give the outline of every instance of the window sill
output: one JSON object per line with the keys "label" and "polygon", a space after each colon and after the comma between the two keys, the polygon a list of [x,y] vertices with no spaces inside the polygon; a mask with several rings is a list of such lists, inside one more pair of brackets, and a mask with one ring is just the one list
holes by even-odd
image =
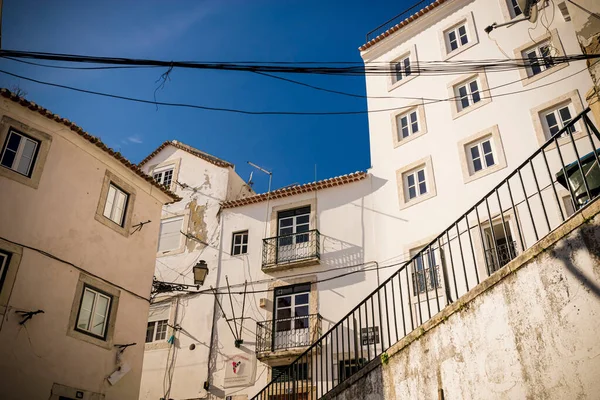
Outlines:
{"label": "window sill", "polygon": [[562,63],[564,64],[557,65],[545,70],[537,74],[532,76],[528,76],[526,70],[522,68],[518,70],[520,71],[522,78],[522,85],[523,87],[527,86],[556,72],[567,67],[568,67],[569,63]]}
{"label": "window sill", "polygon": [[393,83],[389,82],[388,87],[388,92],[390,92],[403,85],[411,81],[420,75],[417,73],[413,74],[412,74],[406,78],[404,78],[401,80],[397,81]]}
{"label": "window sill", "polygon": [[491,167],[486,168],[480,171],[475,172],[464,178],[464,184],[469,183],[489,175],[501,170],[507,167],[508,166],[504,163],[500,164],[498,164]]}
{"label": "window sill", "polygon": [[491,97],[488,97],[488,98],[480,100],[479,102],[464,109],[460,111],[457,111],[457,106],[456,101],[452,106],[452,112],[453,110],[452,116],[453,120],[454,120],[467,114],[482,107],[487,104],[491,102]]}
{"label": "window sill", "polygon": [[159,342],[155,342],[145,343],[144,350],[145,351],[162,350],[167,349],[171,346],[170,345],[167,341],[163,341]]}
{"label": "window sill", "polygon": [[412,134],[405,138],[399,139],[394,141],[394,148],[397,148],[410,142],[426,134],[426,131],[422,131],[415,134]]}
{"label": "window sill", "polygon": [[444,61],[448,60],[465,51],[478,44],[478,41],[473,41],[450,52],[445,54],[443,58],[443,62]]}
{"label": "window sill", "polygon": [[406,209],[415,205],[421,203],[430,199],[436,196],[436,192],[432,192],[425,195],[423,195],[409,201],[405,201],[401,203],[400,208],[402,210]]}

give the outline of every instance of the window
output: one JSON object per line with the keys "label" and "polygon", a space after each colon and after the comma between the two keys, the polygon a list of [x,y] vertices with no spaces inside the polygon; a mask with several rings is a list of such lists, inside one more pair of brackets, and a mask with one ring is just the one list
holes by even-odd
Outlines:
{"label": "window", "polygon": [[156,321],[148,322],[145,342],[148,343],[165,340],[166,338],[168,324],[168,320],[162,320]]}
{"label": "window", "polygon": [[466,23],[462,23],[446,31],[445,32],[446,43],[447,49],[447,53],[450,53],[456,50],[460,47],[467,45],[469,42],[469,38],[467,32],[467,28]]}
{"label": "window", "polygon": [[398,136],[399,140],[401,140],[419,132],[419,125],[417,109],[408,113],[397,116]]}
{"label": "window", "polygon": [[399,82],[404,78],[406,78],[411,75],[411,65],[410,58],[411,57],[407,56],[403,58],[394,62],[393,66],[395,73],[393,79],[393,83]]}
{"label": "window", "polygon": [[509,10],[512,18],[514,18],[522,14],[522,12],[516,0],[508,0]]}
{"label": "window", "polygon": [[7,272],[11,256],[11,254],[7,252],[1,251],[0,252],[0,292],[1,294],[4,282]]}
{"label": "window", "polygon": [[153,176],[153,177],[158,183],[163,185],[167,187],[168,188],[170,187],[172,182],[174,170],[173,168],[169,168],[161,171],[154,171]]}
{"label": "window", "polygon": [[108,318],[110,311],[112,297],[85,285],[81,300],[77,319],[76,330],[99,337],[105,337]]}
{"label": "window", "polygon": [[457,85],[455,89],[455,95],[457,98],[457,107],[459,112],[481,101],[481,98],[478,79],[477,78],[466,83]]}
{"label": "window", "polygon": [[278,382],[288,382],[296,380],[305,380],[309,379],[308,367],[308,363],[297,363],[292,365],[280,366],[272,366],[271,375],[272,373],[272,379]]}
{"label": "window", "polygon": [[120,226],[123,226],[124,217],[125,215],[128,198],[128,194],[123,191],[116,186],[114,184],[110,183],[107,196],[103,214],[104,216]]}
{"label": "window", "polygon": [[540,73],[550,68],[554,65],[554,62],[551,55],[551,45],[549,41],[540,44],[523,52],[523,58],[527,60],[526,64],[527,74],[529,78]]}
{"label": "window", "polygon": [[[348,378],[362,368],[367,362],[367,360],[363,358],[357,359],[347,359],[338,361],[338,380],[342,381]],[[341,355],[338,355],[338,358],[341,358]]]}
{"label": "window", "polygon": [[275,291],[274,313],[275,317],[274,349],[278,350],[301,346],[310,345],[309,324],[309,300],[311,285],[310,283],[278,288]]}
{"label": "window", "polygon": [[418,296],[418,294],[433,290],[440,287],[439,268],[436,258],[435,249],[429,248],[419,254],[416,250],[410,253],[416,256],[413,262],[413,271],[412,275],[413,291],[413,296]]}
{"label": "window", "polygon": [[470,146],[469,150],[469,154],[471,161],[471,165],[473,172],[477,172],[483,169],[488,168],[496,164],[492,144],[492,139],[493,138],[489,137],[481,141]]}
{"label": "window", "polygon": [[[545,132],[547,139],[549,139],[567,125],[568,125],[572,118],[570,107],[570,103],[566,103],[558,106],[552,109],[544,111],[543,116]],[[565,137],[575,132],[575,126],[571,125],[560,137]]]}
{"label": "window", "polygon": [[232,255],[237,255],[246,254],[248,251],[248,231],[244,231],[233,234],[232,248]]}
{"label": "window", "polygon": [[32,172],[40,142],[30,138],[14,130],[10,130],[3,148],[0,163],[3,166],[17,172],[22,175],[29,177]]}
{"label": "window", "polygon": [[181,235],[182,226],[184,219],[183,215],[176,217],[165,219],[161,221],[158,245],[158,251],[159,253],[168,251],[172,250],[176,250],[180,248],[182,233]]}
{"label": "window", "polygon": [[407,190],[407,195],[409,200],[410,200],[427,193],[427,186],[425,168],[423,168],[410,173],[405,174],[405,183]]}

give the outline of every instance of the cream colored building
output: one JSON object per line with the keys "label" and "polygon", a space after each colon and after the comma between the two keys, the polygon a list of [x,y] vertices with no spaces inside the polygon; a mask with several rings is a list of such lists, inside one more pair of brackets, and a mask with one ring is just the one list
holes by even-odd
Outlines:
{"label": "cream colored building", "polygon": [[144,339],[162,206],[179,200],[178,196],[156,182],[137,167],[74,124],[2,88],[0,100],[0,362],[0,398],[8,400],[35,399],[134,399],[138,397],[144,351]]}

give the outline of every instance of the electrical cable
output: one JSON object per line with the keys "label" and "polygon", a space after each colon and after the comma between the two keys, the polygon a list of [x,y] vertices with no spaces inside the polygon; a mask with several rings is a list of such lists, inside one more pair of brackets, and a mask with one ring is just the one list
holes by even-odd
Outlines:
{"label": "electrical cable", "polygon": [[[353,115],[395,111],[414,107],[413,105],[382,109],[370,110],[343,111],[323,112],[305,112],[283,111],[255,111],[227,108],[205,106],[182,103],[159,102],[100,92],[93,91],[39,80],[0,70],[1,73],[21,79],[44,85],[51,86],[84,93],[123,100],[154,105],[159,105],[216,111],[236,113],[250,115],[296,115],[313,116],[336,115]],[[493,97],[499,97],[527,92],[551,85],[578,74],[587,70],[587,66],[586,68],[558,80],[526,89],[494,95]],[[460,97],[456,96],[447,98],[423,103],[423,105],[433,104],[439,102],[454,101]],[[481,96],[481,99],[491,98],[493,96]]]}
{"label": "electrical cable", "polygon": [[40,249],[17,242],[11,240],[4,237],[0,236],[0,239],[4,240],[15,245],[35,251],[41,254],[60,262],[68,265],[80,271],[85,273],[90,276],[109,284],[130,294],[137,298],[141,299],[147,302],[150,302],[150,300],[136,293],[117,284],[103,278],[89,271],[70,262],[60,258],[52,254]]}

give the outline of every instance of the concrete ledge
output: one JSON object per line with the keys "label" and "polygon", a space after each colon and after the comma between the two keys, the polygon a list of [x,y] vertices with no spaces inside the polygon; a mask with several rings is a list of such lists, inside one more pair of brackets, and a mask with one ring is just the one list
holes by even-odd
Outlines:
{"label": "concrete ledge", "polygon": [[292,261],[273,264],[266,267],[261,268],[264,273],[286,270],[296,268],[312,266],[320,264],[320,257],[311,257],[296,261]]}
{"label": "concrete ledge", "polygon": [[363,378],[371,372],[382,364],[380,357],[376,357],[367,364],[360,370],[349,378],[339,384],[319,399],[324,400],[332,399],[350,387],[355,383]]}

